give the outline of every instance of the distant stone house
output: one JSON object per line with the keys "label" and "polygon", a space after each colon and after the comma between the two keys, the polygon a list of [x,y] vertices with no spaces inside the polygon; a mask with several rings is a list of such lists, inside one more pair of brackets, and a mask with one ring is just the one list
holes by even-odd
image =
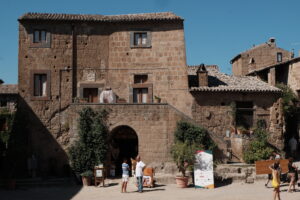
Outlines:
{"label": "distant stone house", "polygon": [[[271,39],[267,43],[259,45],[243,53],[239,54],[231,60],[233,74],[237,75],[241,75],[254,76],[266,82],[270,85],[274,86],[277,84],[281,84],[288,85],[300,99],[300,57],[294,57],[294,53],[283,49],[276,47],[275,39]],[[299,142],[300,134],[300,113],[298,112],[294,118],[290,119],[290,123],[286,125],[285,132],[285,144],[287,145],[289,139],[294,136]],[[296,107],[297,105],[300,111],[300,103],[296,101]],[[249,63],[246,63],[248,59]]]}
{"label": "distant stone house", "polygon": [[[228,144],[227,131],[231,128],[229,103],[234,102],[242,109],[246,107],[249,120],[246,128],[254,127],[256,120],[262,118],[266,120],[275,146],[281,149],[281,129],[282,123],[279,105],[279,90],[251,77],[242,78],[229,77],[205,66],[196,74],[198,67],[187,67],[183,22],[182,18],[172,13],[155,13],[120,15],[84,15],[27,13],[19,18],[19,82],[20,108],[28,116],[27,131],[30,143],[27,154],[36,154],[39,169],[37,175],[63,175],[68,165],[67,149],[77,137],[77,129],[78,111],[87,106],[97,110],[103,108],[109,111],[110,146],[108,160],[109,166],[115,164],[120,171],[120,163],[124,157],[134,157],[139,153],[147,165],[158,166],[160,171],[169,172],[167,168],[172,161],[170,151],[174,138],[173,134],[178,120],[186,120],[206,127],[221,150],[218,157],[229,160],[227,153],[235,144],[235,140]],[[236,147],[236,160],[240,160],[240,149]],[[196,85],[188,84],[191,79],[196,80]],[[113,98],[106,98],[112,91]],[[210,85],[214,81],[219,85]],[[235,84],[241,85],[237,90]],[[161,99],[160,103],[155,101]]]}
{"label": "distant stone house", "polygon": [[247,75],[252,72],[257,70],[261,70],[268,66],[273,65],[284,62],[289,60],[293,57],[293,53],[283,49],[276,46],[276,43],[275,38],[270,38],[268,42],[260,44],[256,46],[254,46],[250,49],[235,56],[230,62],[232,65],[232,71],[233,75],[239,76],[242,75]]}
{"label": "distant stone house", "polygon": [[[198,66],[190,66],[188,70],[189,78],[190,91],[195,100],[193,107],[193,118],[196,122],[209,130],[214,136],[225,140],[228,147],[228,153],[232,155],[231,159],[237,161],[241,161],[243,151],[251,136],[251,129],[256,127],[257,121],[264,120],[267,124],[267,129],[271,134],[269,142],[280,149],[283,149],[283,120],[281,112],[281,107],[280,98],[281,90],[266,83],[254,77],[242,76],[231,76],[220,72],[217,65],[207,66],[202,65]],[[246,134],[239,134],[236,129],[247,129]]]}

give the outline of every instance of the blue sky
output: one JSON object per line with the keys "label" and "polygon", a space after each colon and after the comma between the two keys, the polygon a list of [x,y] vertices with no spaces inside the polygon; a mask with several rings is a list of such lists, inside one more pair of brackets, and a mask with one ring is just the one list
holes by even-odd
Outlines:
{"label": "blue sky", "polygon": [[67,13],[80,14],[119,14],[138,13],[171,11],[185,19],[185,33],[187,56],[187,61],[189,65],[193,65],[202,63],[209,64],[217,64],[223,72],[230,74],[231,70],[230,59],[239,53],[249,48],[254,44],[259,44],[265,42],[271,37],[275,37],[278,46],[288,50],[295,49],[295,55],[298,56],[298,52],[300,48],[300,29],[299,25],[300,13],[300,0],[250,0],[246,1],[240,0],[149,0],[145,1],[139,0],[52,0],[0,0],[0,78],[7,83],[17,83],[18,49],[18,25],[17,18],[24,13],[29,12]]}

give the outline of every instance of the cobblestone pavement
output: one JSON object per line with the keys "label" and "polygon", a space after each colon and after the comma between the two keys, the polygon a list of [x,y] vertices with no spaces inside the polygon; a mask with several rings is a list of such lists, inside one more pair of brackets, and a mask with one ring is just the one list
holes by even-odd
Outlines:
{"label": "cobblestone pavement", "polygon": [[[253,184],[235,183],[209,190],[207,189],[198,189],[192,188],[181,189],[172,184],[168,185],[160,185],[154,188],[145,188],[144,193],[136,193],[136,187],[131,183],[129,184],[127,193],[120,193],[120,187],[119,180],[108,182],[106,187],[96,187],[92,186],[86,187],[71,186],[65,187],[44,187],[25,189],[21,188],[13,191],[0,190],[0,200],[70,200],[115,200],[119,199],[124,200],[144,199],[149,200],[156,200],[160,199],[167,200],[176,200],[178,199],[183,200],[198,199],[215,200],[263,200],[272,199],[272,188],[267,188],[264,186],[264,182],[260,181]],[[281,196],[283,200],[300,200],[300,188],[296,187],[297,191],[293,193],[287,193],[287,185],[285,184],[281,189]]]}

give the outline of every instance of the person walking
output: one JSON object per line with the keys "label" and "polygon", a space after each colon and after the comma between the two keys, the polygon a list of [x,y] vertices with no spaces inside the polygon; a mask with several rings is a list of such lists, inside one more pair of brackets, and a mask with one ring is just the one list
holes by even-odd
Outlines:
{"label": "person walking", "polygon": [[291,188],[293,187],[293,191],[295,191],[295,185],[297,181],[296,178],[297,168],[293,163],[293,158],[291,158],[293,157],[289,158],[288,169],[288,177],[290,181],[289,185],[288,192],[292,192]]}
{"label": "person walking", "polygon": [[[268,187],[268,183],[272,180],[272,173],[268,174],[268,179],[266,183],[265,182],[265,187]],[[274,160],[275,159],[274,155],[271,155],[269,159],[270,160]]]}
{"label": "person walking", "polygon": [[123,161],[122,166],[122,191],[120,192],[124,193],[122,192],[126,193],[127,185],[129,178],[129,172],[130,168],[128,164],[127,165],[127,160],[126,157]]}
{"label": "person walking", "polygon": [[272,177],[273,177],[272,181],[272,185],[274,189],[273,195],[273,199],[276,200],[276,197],[279,200],[280,200],[280,167],[279,160],[276,160],[274,164],[270,166],[269,167],[272,172]]}
{"label": "person walking", "polygon": [[141,157],[138,155],[136,159],[137,163],[136,166],[136,170],[135,170],[138,186],[138,192],[142,193],[143,191],[143,169],[144,169],[146,165],[141,161]]}

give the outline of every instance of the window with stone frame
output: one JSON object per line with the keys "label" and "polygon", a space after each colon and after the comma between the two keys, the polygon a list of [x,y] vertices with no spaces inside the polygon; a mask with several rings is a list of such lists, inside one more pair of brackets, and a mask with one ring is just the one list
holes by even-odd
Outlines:
{"label": "window with stone frame", "polygon": [[34,27],[29,30],[30,46],[32,48],[50,48],[51,46],[51,36],[50,31],[46,29],[43,27]]}
{"label": "window with stone frame", "polygon": [[134,32],[130,32],[130,45],[132,48],[135,47],[151,47],[151,32],[149,31],[132,31]]}
{"label": "window with stone frame", "polygon": [[253,102],[249,101],[237,101],[236,104],[236,126],[238,127],[242,127],[246,129],[250,129],[253,125],[253,117],[254,111],[253,106]]}
{"label": "window with stone frame", "polygon": [[277,62],[282,62],[282,54],[283,53],[279,52],[277,54]]}

